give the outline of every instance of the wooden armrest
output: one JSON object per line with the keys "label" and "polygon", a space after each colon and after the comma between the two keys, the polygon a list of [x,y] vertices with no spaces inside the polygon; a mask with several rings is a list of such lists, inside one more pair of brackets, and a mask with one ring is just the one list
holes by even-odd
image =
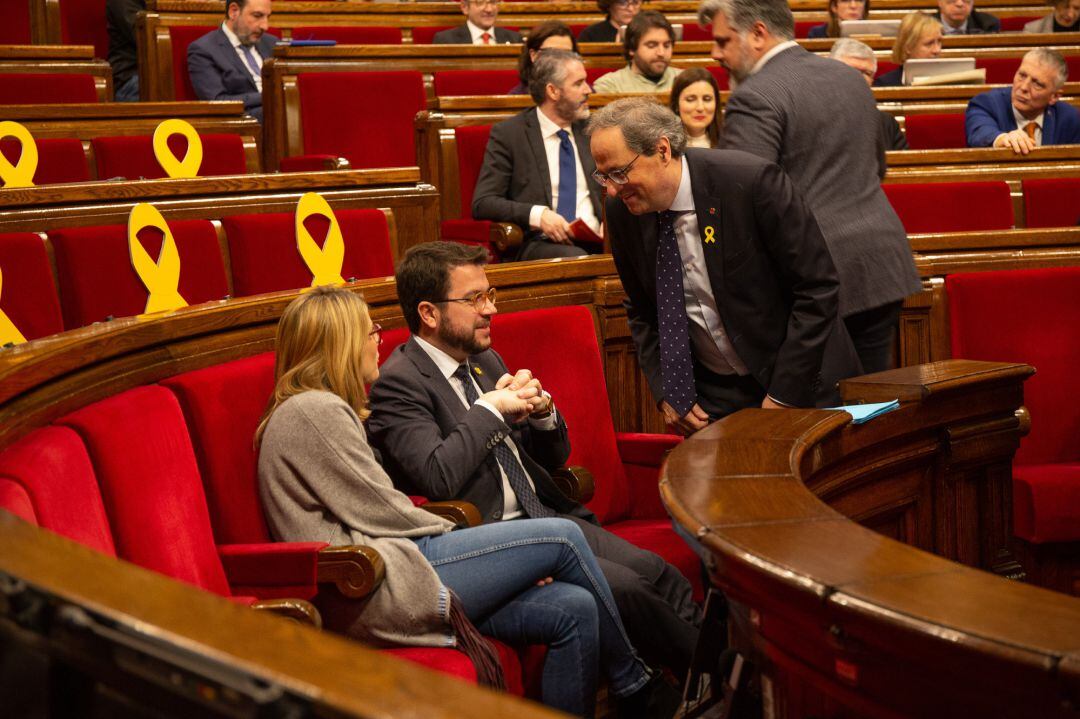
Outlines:
{"label": "wooden armrest", "polygon": [[474,527],[482,524],[482,518],[477,508],[471,502],[457,500],[428,502],[419,507],[454,523],[460,528]]}
{"label": "wooden armrest", "polygon": [[560,467],[551,473],[552,478],[560,490],[569,498],[583,505],[592,499],[595,489],[594,479],[590,471],[582,466]]}
{"label": "wooden armrest", "polygon": [[250,605],[250,608],[262,611],[266,611],[318,628],[322,627],[321,616],[318,611],[310,602],[301,599],[285,598],[283,599],[270,599],[257,601]]}
{"label": "wooden armrest", "polygon": [[370,595],[384,579],[385,567],[382,558],[376,550],[366,546],[354,545],[351,546],[327,547],[319,552],[317,563],[317,582],[322,583],[333,583],[344,597],[359,599]]}
{"label": "wooden armrest", "polygon": [[490,226],[490,243],[494,247],[501,253],[506,252],[508,249],[520,246],[523,241],[523,232],[521,228],[516,225],[510,223],[492,222]]}

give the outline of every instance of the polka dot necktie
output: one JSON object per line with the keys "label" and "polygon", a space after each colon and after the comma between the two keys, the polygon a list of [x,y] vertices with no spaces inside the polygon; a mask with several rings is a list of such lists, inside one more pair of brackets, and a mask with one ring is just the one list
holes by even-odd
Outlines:
{"label": "polka dot necktie", "polygon": [[[529,517],[535,518],[554,517],[556,512],[542,504],[529,482],[522,465],[504,441],[498,441],[493,448],[496,459],[503,470],[521,506]],[[470,407],[478,400],[478,393],[474,383],[469,375],[468,363],[463,363],[458,367],[453,376],[460,382],[464,390],[467,403]]]}
{"label": "polka dot necktie", "polygon": [[680,213],[669,211],[659,212],[659,240],[657,249],[656,294],[659,329],[661,374],[664,399],[682,417],[689,413],[696,400],[689,332],[689,319],[686,312],[683,283],[682,262],[673,222]]}

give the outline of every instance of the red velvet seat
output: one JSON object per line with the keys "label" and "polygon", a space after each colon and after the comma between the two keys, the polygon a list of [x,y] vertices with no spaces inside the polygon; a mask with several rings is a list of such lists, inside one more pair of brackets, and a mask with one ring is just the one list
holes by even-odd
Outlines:
{"label": "red velvet seat", "polygon": [[809,32],[812,28],[822,24],[820,21],[797,21],[795,24],[795,39],[804,39],[808,38]]}
{"label": "red velvet seat", "polygon": [[[65,329],[71,329],[113,317],[138,315],[146,309],[147,291],[132,266],[129,255],[126,225],[57,229],[48,233],[54,249]],[[209,220],[169,221],[181,261],[180,294],[190,305],[220,299],[229,292],[216,231]],[[161,233],[147,229],[141,237],[151,257],[158,257]]]}
{"label": "red velvet seat", "polygon": [[[98,178],[103,179],[122,177],[132,180],[139,179],[159,179],[168,177],[154,154],[152,136],[136,136],[99,137],[91,140],[95,155]],[[198,175],[204,177],[210,176],[247,174],[247,167],[243,139],[237,134],[207,134],[200,137],[203,149],[203,157]],[[166,142],[176,158],[183,159],[187,150],[187,140],[179,135],[173,135]]]}
{"label": "red velvet seat", "polygon": [[615,70],[612,68],[608,68],[586,67],[586,75],[588,84],[592,87],[598,78],[599,78]]}
{"label": "red velvet seat", "polygon": [[682,41],[691,42],[713,42],[711,26],[707,28],[702,28],[695,22],[683,23],[683,30]]}
{"label": "red velvet seat", "polygon": [[[45,138],[36,140],[38,163],[33,179],[34,185],[58,184],[62,183],[83,182],[90,180],[89,166],[82,141],[76,138]],[[0,151],[9,162],[16,164],[21,152],[19,142],[11,137],[0,140]]]}
{"label": "red velvet seat", "polygon": [[11,480],[0,478],[0,509],[5,510],[34,525],[38,524],[36,515],[30,499],[23,487]]}
{"label": "red velvet seat", "polygon": [[3,104],[13,105],[59,103],[98,103],[98,94],[93,76],[88,74],[64,73],[0,73],[0,94]]}
{"label": "red velvet seat", "polygon": [[882,188],[908,233],[920,233],[997,230],[1012,228],[1014,223],[1012,202],[1008,186],[1004,181],[994,182],[883,184]]}
{"label": "red velvet seat", "polygon": [[905,134],[909,147],[913,150],[959,148],[967,147],[965,124],[965,117],[963,113],[952,113],[950,114],[910,114],[905,116]]}
{"label": "red velvet seat", "polygon": [[168,26],[167,30],[170,40],[174,94],[173,100],[184,101],[199,100],[191,83],[187,67],[187,51],[191,43],[214,29],[207,26]]}
{"label": "red velvet seat", "polygon": [[886,60],[880,60],[877,65],[877,69],[874,76],[876,77],[894,70],[900,66],[899,64]]}
{"label": "red velvet seat", "polygon": [[[413,125],[415,114],[426,108],[426,99],[421,72],[416,71],[394,71],[390,72],[300,73],[297,78],[303,134],[303,154],[327,154],[345,157],[354,169],[411,166],[417,165]],[[372,102],[378,102],[379,112],[371,112]]]}
{"label": "red velvet seat", "polygon": [[1041,17],[1040,16],[1022,16],[1000,17],[1000,28],[1002,32],[1022,32],[1024,25]]}
{"label": "red velvet seat", "polygon": [[[230,251],[234,294],[240,296],[311,286],[312,276],[296,248],[295,220],[292,212],[230,216],[222,219]],[[386,215],[378,208],[334,211],[346,246],[341,276],[346,280],[388,276],[394,273],[393,257]],[[329,222],[320,218],[309,218],[307,227],[317,241],[325,236]]]}
{"label": "red velvet seat", "polygon": [[1013,58],[976,58],[975,62],[976,68],[986,68],[986,83],[991,84],[1011,84],[1021,62],[1021,57]]}
{"label": "red velvet seat", "polygon": [[60,0],[59,7],[63,43],[71,45],[93,45],[95,57],[108,58],[109,40],[105,12],[106,0]]}
{"label": "red velvet seat", "polygon": [[517,70],[447,70],[434,73],[434,87],[436,96],[505,95],[519,83],[519,76]]}
{"label": "red velvet seat", "polygon": [[26,45],[31,44],[31,32],[30,9],[29,3],[24,0],[0,0],[0,16],[5,20],[0,25],[0,44],[11,45]]}
{"label": "red velvet seat", "polygon": [[292,40],[332,40],[340,44],[361,44],[398,45],[402,44],[402,33],[400,28],[394,27],[370,26],[302,26],[293,28],[291,36]]}
{"label": "red velvet seat", "polygon": [[432,44],[434,35],[443,30],[450,29],[450,26],[433,26],[429,27],[414,27],[412,30],[412,40],[413,44]]}
{"label": "red velvet seat", "polygon": [[1031,179],[1022,181],[1025,210],[1026,227],[1031,228],[1058,227],[1068,227],[1080,224],[1080,178],[1053,178],[1049,179]]}
{"label": "red velvet seat", "polygon": [[721,91],[728,91],[730,88],[730,80],[727,70],[723,67],[714,64],[710,64],[706,68],[715,78]]}
{"label": "red velvet seat", "polygon": [[0,272],[2,276],[2,287],[0,293],[0,307],[27,340],[62,332],[64,328],[56,288],[44,243],[41,237],[33,233],[0,234]]}
{"label": "red velvet seat", "polygon": [[471,206],[476,183],[478,179],[491,129],[491,125],[473,125],[454,128],[457,158],[460,206],[456,217],[449,217],[442,220],[440,228],[441,239],[484,246],[488,248],[493,260],[497,261],[499,252],[490,244],[491,221],[485,220],[473,220]]}

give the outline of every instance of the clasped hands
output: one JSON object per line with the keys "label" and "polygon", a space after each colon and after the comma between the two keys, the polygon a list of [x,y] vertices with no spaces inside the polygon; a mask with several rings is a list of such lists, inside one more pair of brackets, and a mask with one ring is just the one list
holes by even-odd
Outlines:
{"label": "clasped hands", "polygon": [[531,416],[540,418],[550,414],[552,403],[550,396],[546,395],[539,380],[533,376],[529,369],[520,369],[513,375],[506,373],[496,382],[495,389],[482,395],[481,398],[495,408],[509,424],[519,422]]}

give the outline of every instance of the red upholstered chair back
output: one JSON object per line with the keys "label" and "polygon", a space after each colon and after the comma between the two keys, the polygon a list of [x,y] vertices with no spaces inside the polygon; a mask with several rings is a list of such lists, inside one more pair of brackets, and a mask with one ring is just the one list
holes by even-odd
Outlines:
{"label": "red upholstered chair back", "polygon": [[263,516],[258,495],[257,454],[253,445],[254,433],[273,391],[274,379],[274,353],[266,353],[182,374],[161,382],[175,393],[186,417],[205,490],[215,539],[218,544],[241,543],[259,543],[272,541]]}
{"label": "red upholstered chair back", "polygon": [[[90,180],[88,161],[81,140],[74,138],[46,138],[36,140],[38,155],[38,163],[33,179],[35,185],[81,182]],[[15,165],[21,154],[19,142],[12,138],[0,139],[0,151],[9,162]]]}
{"label": "red upholstered chair back", "polygon": [[[274,213],[224,217],[222,221],[230,250],[234,294],[239,296],[311,286],[312,277],[296,246],[295,221],[293,213]],[[334,211],[346,246],[342,270],[343,279],[360,279],[393,275],[394,267],[386,215],[378,208]],[[308,219],[307,226],[313,237],[320,242],[330,225],[324,218],[314,217]]]}
{"label": "red upholstered chair back", "polygon": [[491,125],[476,125],[454,128],[457,152],[459,176],[459,190],[461,201],[461,218],[472,218],[471,207],[475,188],[482,165],[491,129]]}
{"label": "red upholstered chair back", "polygon": [[187,65],[187,52],[191,43],[215,29],[207,26],[171,26],[167,28],[170,39],[173,76],[174,95],[173,99],[179,101],[197,100],[198,98],[191,83]]}
{"label": "red upholstered chair back", "polygon": [[381,344],[379,347],[379,360],[380,364],[387,359],[391,353],[395,348],[409,339],[410,335],[409,331],[407,327],[402,327],[385,330],[381,333]]}
{"label": "red upholstered chair back", "polygon": [[340,44],[361,44],[398,45],[402,44],[402,33],[400,28],[394,27],[368,26],[303,26],[293,28],[291,36],[292,40],[332,40]]}
{"label": "red upholstered chair back", "polygon": [[1044,179],[1024,180],[1022,184],[1025,208],[1026,227],[1033,228],[1074,226],[1080,223],[1080,178],[1052,178]]}
{"label": "red upholstered chair back", "polygon": [[106,0],[61,0],[59,4],[63,44],[94,45],[95,57],[108,58],[109,41],[105,13]]}
{"label": "red upholstered chair back", "polygon": [[505,95],[519,83],[519,76],[517,70],[453,70],[441,71],[434,73],[434,88],[437,96]]}
{"label": "red upholstered chair back", "polygon": [[[389,72],[303,73],[297,77],[301,108],[304,154],[331,154],[347,158],[354,169],[407,166],[417,165],[413,131],[413,118],[427,106],[422,76],[419,71],[393,71]],[[378,105],[378,112],[371,112],[373,103]]]}
{"label": "red upholstered chair back", "polygon": [[[138,136],[99,137],[91,140],[96,159],[98,178],[103,179],[119,177],[130,179],[159,179],[168,177],[154,154],[152,136]],[[237,134],[207,134],[199,136],[203,147],[203,159],[197,175],[204,177],[208,176],[246,174],[247,168],[243,139]],[[174,135],[168,138],[167,144],[177,158],[184,159],[188,144],[185,137]]]}
{"label": "red upholstered chair back", "polygon": [[914,150],[931,149],[962,148],[967,146],[964,122],[966,118],[962,112],[951,114],[910,114],[905,116],[905,135],[910,148]]}
{"label": "red upholstered chair back", "polygon": [[571,32],[576,39],[580,35],[582,31],[590,25],[587,23],[569,23],[568,26]]}
{"label": "red upholstered chair back", "polygon": [[730,89],[730,82],[728,73],[726,69],[718,65],[709,64],[706,69],[713,74],[721,91],[726,91]]}
{"label": "red upholstered chair back", "polygon": [[412,34],[413,44],[432,44],[434,35],[443,30],[450,29],[450,26],[435,26],[433,27],[413,27]]}
{"label": "red upholstered chair back", "polygon": [[1031,413],[1031,432],[1021,443],[1014,462],[1022,465],[1079,461],[1080,455],[1080,379],[1076,371],[1080,356],[1080,267],[954,274],[946,276],[951,330],[952,356],[956,358],[1021,362],[1033,365],[1038,372],[1024,385],[1024,403]]}
{"label": "red upholstered chair back", "polygon": [[1015,16],[1011,17],[1000,17],[1000,27],[1002,32],[1021,32],[1025,24],[1039,18],[1039,16]]}
{"label": "red upholstered chair back", "polygon": [[39,524],[30,499],[23,487],[11,480],[0,478],[0,509],[5,510],[34,525]]}
{"label": "red upholstered chair back", "polygon": [[145,385],[102,400],[61,418],[57,423],[73,428],[85,442],[98,479],[119,556],[144,567],[227,597],[230,593],[214,541],[207,506],[188,430],[176,397],[165,387]]}
{"label": "red upholstered chair back", "polygon": [[889,72],[901,66],[899,64],[886,60],[879,60],[875,76],[876,77]]}
{"label": "red upholstered chair back", "polygon": [[586,67],[586,71],[587,81],[591,87],[596,81],[599,78],[615,70],[611,68]]}
{"label": "red upholstered chair back", "polygon": [[56,288],[44,243],[41,237],[33,233],[0,234],[0,272],[2,276],[2,286],[0,290],[0,307],[27,340],[62,332],[64,328]]}
{"label": "red upholstered chair back", "polygon": [[809,31],[816,26],[822,24],[820,21],[797,21],[795,24],[795,39],[804,39],[808,38]]}
{"label": "red upholstered chair back", "polygon": [[95,472],[83,441],[71,428],[52,426],[33,431],[0,453],[0,480],[17,485],[28,500],[38,525],[110,556],[116,556],[116,549]]}
{"label": "red upholstered chair back", "polygon": [[13,105],[59,103],[98,103],[98,95],[93,76],[87,74],[65,73],[0,73],[0,94],[3,104]]}
{"label": "red upholstered chair back", "polygon": [[996,182],[933,183],[917,184],[883,184],[882,188],[909,233],[999,230],[1013,228],[1014,221],[1012,203],[1008,186],[1004,181]]}
{"label": "red upholstered chair back", "polygon": [[[109,316],[118,317],[141,314],[146,306],[147,290],[131,265],[127,239],[127,226],[113,225],[55,230],[49,233],[54,249],[65,329],[71,329],[102,320]],[[220,299],[229,292],[216,231],[209,220],[169,221],[181,262],[179,293],[190,305]],[[140,235],[151,257],[158,258],[161,233],[150,228]]]}
{"label": "red upholstered chair back", "polygon": [[696,22],[683,23],[683,30],[682,41],[702,41],[713,42],[711,28],[703,28],[696,24]]}
{"label": "red upholstered chair back", "polygon": [[0,16],[5,20],[0,25],[0,44],[25,45],[31,44],[30,4],[25,0],[0,0]]}
{"label": "red upholstered chair back", "polygon": [[986,82],[989,84],[1011,84],[1015,74],[1019,67],[1022,58],[1017,57],[1015,58],[976,58],[976,68],[986,68]]}
{"label": "red upholstered chair back", "polygon": [[1071,79],[1080,76],[1080,54],[1076,55],[1069,55],[1065,56],[1065,59],[1068,70],[1068,74]]}

